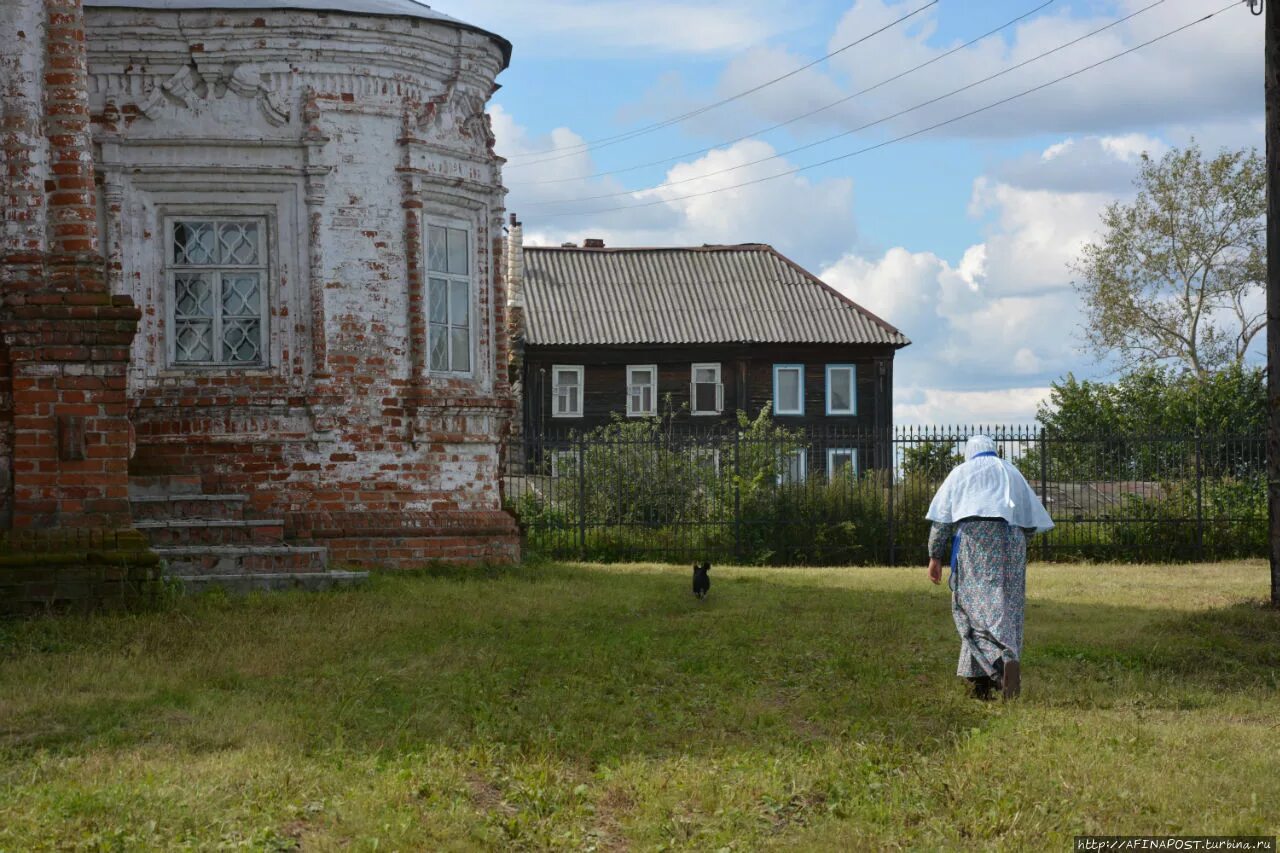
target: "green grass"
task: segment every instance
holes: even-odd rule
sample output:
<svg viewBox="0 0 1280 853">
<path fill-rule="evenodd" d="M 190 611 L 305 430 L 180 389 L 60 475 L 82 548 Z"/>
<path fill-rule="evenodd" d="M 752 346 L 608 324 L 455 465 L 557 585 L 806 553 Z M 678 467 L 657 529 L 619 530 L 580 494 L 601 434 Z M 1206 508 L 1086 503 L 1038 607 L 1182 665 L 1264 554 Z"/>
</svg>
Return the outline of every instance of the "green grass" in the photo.
<svg viewBox="0 0 1280 853">
<path fill-rule="evenodd" d="M 714 569 L 711 597 L 701 605 L 690 597 L 686 569 L 558 565 L 376 577 L 363 591 L 184 600 L 164 612 L 95 618 L 59 617 L 0 625 L 0 849 L 601 849 L 1066 849 L 1074 833 L 1280 833 L 1280 803 L 1274 795 L 1280 743 L 1280 613 L 1260 607 L 1267 567 L 1251 562 L 1198 566 L 1032 566 L 1022 701 L 984 704 L 967 699 L 953 674 L 958 647 L 944 590 L 926 584 L 922 569 Z"/>
</svg>

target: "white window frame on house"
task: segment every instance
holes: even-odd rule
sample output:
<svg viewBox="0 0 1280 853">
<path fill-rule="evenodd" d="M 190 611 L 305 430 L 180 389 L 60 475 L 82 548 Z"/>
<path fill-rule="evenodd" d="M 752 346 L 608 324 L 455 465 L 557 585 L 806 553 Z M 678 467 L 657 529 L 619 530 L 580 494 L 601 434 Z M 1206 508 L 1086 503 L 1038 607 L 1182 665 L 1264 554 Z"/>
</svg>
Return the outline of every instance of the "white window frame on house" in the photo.
<svg viewBox="0 0 1280 853">
<path fill-rule="evenodd" d="M 695 466 L 699 466 L 703 464 L 709 463 L 712 469 L 717 476 L 721 473 L 721 450 L 717 447 L 709 447 L 694 445 L 690 448 L 690 462 Z"/>
<path fill-rule="evenodd" d="M 472 376 L 475 370 L 476 302 L 474 244 L 474 229 L 466 222 L 441 218 L 427 218 L 425 226 L 424 269 L 426 284 L 426 320 L 427 330 L 426 353 L 427 368 L 430 373 L 463 376 Z M 463 242 L 461 248 L 455 247 L 458 241 Z"/>
<path fill-rule="evenodd" d="M 566 365 L 552 364 L 551 414 L 552 418 L 579 418 L 583 417 L 585 388 L 584 373 L 584 365 Z M 576 387 L 577 393 L 574 399 L 575 406 L 571 410 L 561 411 L 560 402 L 561 392 L 560 377 L 562 373 L 572 373 L 576 375 L 577 381 L 576 386 L 566 384 L 566 388 Z"/>
<path fill-rule="evenodd" d="M 721 363 L 693 363 L 691 367 L 690 400 L 690 411 L 692 415 L 718 415 L 724 410 L 724 387 L 722 382 Z M 698 409 L 698 385 L 714 385 L 715 409 Z M 714 378 L 712 382 L 698 382 L 698 373 L 700 371 L 713 371 Z"/>
<path fill-rule="evenodd" d="M 828 364 L 825 369 L 826 403 L 826 415 L 857 415 L 857 380 L 856 365 L 849 363 L 842 364 Z M 849 407 L 842 409 L 833 406 L 833 372 L 848 370 L 848 391 Z"/>
<path fill-rule="evenodd" d="M 258 370 L 270 365 L 269 303 L 271 295 L 270 237 L 266 215 L 198 214 L 166 215 L 163 272 L 166 289 L 167 364 L 174 369 L 211 368 Z M 196 255 L 189 242 L 179 255 L 178 228 L 208 226 L 213 240 Z M 207 358 L 191 358 L 187 331 L 207 325 L 209 350 Z M 257 352 L 253 358 L 228 358 L 228 336 L 240 334 L 234 349 L 250 346 Z M 193 305 L 191 285 L 202 280 L 208 296 L 207 310 L 196 312 L 205 301 L 197 296 Z M 256 294 L 256 306 L 245 299 L 245 292 Z M 251 245 L 244 241 L 251 225 L 254 236 Z M 243 291 L 249 281 L 256 281 L 256 290 Z M 241 255 L 245 245 L 253 249 L 250 255 Z"/>
<path fill-rule="evenodd" d="M 658 374 L 656 363 L 643 365 L 626 365 L 626 390 L 627 394 L 626 413 L 628 417 L 638 417 L 653 416 L 657 414 Z M 645 384 L 636 383 L 633 379 L 633 374 L 638 371 L 649 371 L 650 381 Z M 644 406 L 644 391 L 648 391 L 648 407 Z"/>
<path fill-rule="evenodd" d="M 842 456 L 849 457 L 849 471 L 847 476 L 856 479 L 858 475 L 858 456 L 856 448 L 828 448 L 827 453 L 827 470 L 828 480 L 833 480 L 836 475 L 836 459 Z"/>
<path fill-rule="evenodd" d="M 777 485 L 803 484 L 807 478 L 807 460 L 808 452 L 806 448 L 801 448 L 781 455 L 779 459 L 779 469 L 777 475 Z M 796 475 L 793 479 L 791 465 L 793 461 L 799 464 L 794 468 Z"/>
<path fill-rule="evenodd" d="M 805 391 L 804 386 L 804 377 L 805 369 L 803 364 L 773 364 L 773 402 L 774 406 L 773 413 L 777 415 L 803 415 Z M 780 405 L 779 394 L 779 377 L 782 372 L 793 370 L 798 373 L 797 389 L 798 407 L 794 408 L 784 408 Z"/>
<path fill-rule="evenodd" d="M 556 480 L 578 476 L 580 452 L 576 449 L 556 450 L 551 451 L 551 477 Z"/>
</svg>

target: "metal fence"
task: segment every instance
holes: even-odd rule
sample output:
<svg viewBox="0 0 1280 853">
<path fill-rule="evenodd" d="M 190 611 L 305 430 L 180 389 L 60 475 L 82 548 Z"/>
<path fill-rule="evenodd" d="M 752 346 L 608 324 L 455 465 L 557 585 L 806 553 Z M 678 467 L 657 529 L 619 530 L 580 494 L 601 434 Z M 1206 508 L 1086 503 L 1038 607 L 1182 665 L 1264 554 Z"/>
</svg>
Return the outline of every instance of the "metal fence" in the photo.
<svg viewBox="0 0 1280 853">
<path fill-rule="evenodd" d="M 572 432 L 535 434 L 507 446 L 503 498 L 519 520 L 530 552 L 568 559 L 682 562 L 702 560 L 785 565 L 915 564 L 924 561 L 929 525 L 924 516 L 935 490 L 961 456 L 967 437 L 979 433 L 993 437 L 1002 456 L 1019 467 L 1054 519 L 1057 528 L 1030 541 L 1033 560 L 1190 561 L 1266 555 L 1267 546 L 1264 436 L 1114 434 L 1066 438 L 1032 426 L 931 427 L 872 432 L 830 428 L 799 430 L 768 424 L 706 430 L 679 429 L 654 421 L 630 421 L 585 434 Z"/>
</svg>

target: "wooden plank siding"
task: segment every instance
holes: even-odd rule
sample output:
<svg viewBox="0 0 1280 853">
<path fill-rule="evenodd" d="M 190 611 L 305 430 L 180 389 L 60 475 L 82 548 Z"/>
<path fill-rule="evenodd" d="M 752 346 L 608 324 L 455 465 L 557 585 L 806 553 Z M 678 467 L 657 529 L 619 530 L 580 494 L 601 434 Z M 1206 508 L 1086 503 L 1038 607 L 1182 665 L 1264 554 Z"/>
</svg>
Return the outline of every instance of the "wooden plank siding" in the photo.
<svg viewBox="0 0 1280 853">
<path fill-rule="evenodd" d="M 658 365 L 658 413 L 666 411 L 668 396 L 676 421 L 696 427 L 733 419 L 740 408 L 753 416 L 773 400 L 773 368 L 775 364 L 804 364 L 805 370 L 803 415 L 774 415 L 778 423 L 805 428 L 838 427 L 859 430 L 888 429 L 892 422 L 892 364 L 894 349 L 889 346 L 837 344 L 752 344 L 625 347 L 526 346 L 524 357 L 524 427 L 526 434 L 592 429 L 608 421 L 612 412 L 626 415 L 627 390 L 626 369 L 628 365 Z M 720 363 L 725 405 L 721 416 L 693 415 L 689 413 L 691 370 L 693 363 Z M 583 365 L 583 417 L 552 418 L 552 365 Z M 827 364 L 854 364 L 856 372 L 856 415 L 827 415 L 825 373 Z"/>
</svg>

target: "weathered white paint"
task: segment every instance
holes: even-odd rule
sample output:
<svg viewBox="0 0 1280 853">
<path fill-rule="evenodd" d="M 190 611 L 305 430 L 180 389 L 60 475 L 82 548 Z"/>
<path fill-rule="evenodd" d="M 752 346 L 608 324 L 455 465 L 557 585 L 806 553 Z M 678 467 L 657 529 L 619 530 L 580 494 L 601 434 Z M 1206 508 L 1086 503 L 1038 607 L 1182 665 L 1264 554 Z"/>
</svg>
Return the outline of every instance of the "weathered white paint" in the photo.
<svg viewBox="0 0 1280 853">
<path fill-rule="evenodd" d="M 46 241 L 46 213 L 43 180 L 48 177 L 48 142 L 42 130 L 43 79 L 45 14 L 43 0 L 4 0 L 0 6 L 0 61 L 0 133 L 0 256 L 17 251 L 43 251 Z M 10 162 L 11 158 L 30 162 L 30 167 Z M 5 268 L 0 264 L 0 276 L 5 276 Z"/>
<path fill-rule="evenodd" d="M 113 288 L 131 294 L 144 311 L 130 378 L 141 442 L 180 448 L 195 432 L 202 441 L 284 445 L 285 474 L 255 487 L 282 490 L 282 506 L 304 507 L 308 491 L 324 491 L 334 484 L 400 490 L 404 509 L 497 510 L 497 453 L 510 393 L 496 363 L 500 301 L 495 290 L 494 234 L 499 234 L 505 193 L 484 106 L 505 63 L 505 45 L 480 31 L 428 19 L 248 7 L 192 10 L 87 8 L 91 109 L 100 119 L 95 139 L 104 186 L 104 233 Z M 266 216 L 269 223 L 272 291 L 268 364 L 259 370 L 172 368 L 166 360 L 165 216 L 201 212 Z M 422 275 L 428 222 L 463 221 L 472 235 L 474 369 L 466 376 L 428 372 L 426 343 L 413 319 L 414 274 Z M 366 508 L 365 499 L 352 499 L 350 509 Z"/>
</svg>

